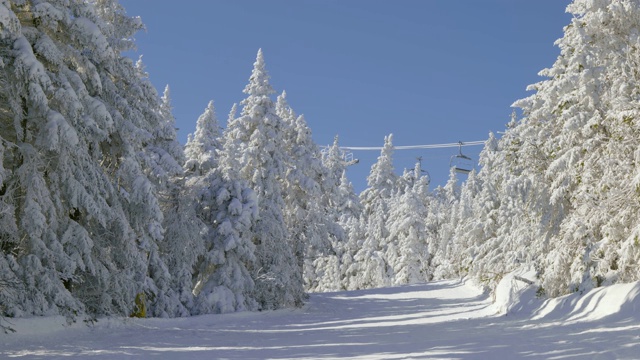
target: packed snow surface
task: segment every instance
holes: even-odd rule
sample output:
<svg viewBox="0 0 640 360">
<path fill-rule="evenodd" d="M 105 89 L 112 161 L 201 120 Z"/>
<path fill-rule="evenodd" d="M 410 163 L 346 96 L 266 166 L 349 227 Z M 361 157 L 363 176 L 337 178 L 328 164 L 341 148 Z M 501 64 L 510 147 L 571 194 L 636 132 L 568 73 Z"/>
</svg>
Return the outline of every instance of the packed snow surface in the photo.
<svg viewBox="0 0 640 360">
<path fill-rule="evenodd" d="M 497 359 L 640 359 L 640 283 L 615 285 L 551 300 L 538 299 L 535 295 L 537 286 L 526 283 L 526 273 L 506 275 L 494 296 L 483 293 L 479 288 L 463 281 L 443 281 L 417 285 L 359 291 L 312 294 L 307 305 L 303 309 L 201 316 L 173 319 L 102 319 L 91 326 L 80 324 L 66 325 L 64 318 L 39 318 L 10 320 L 17 333 L 0 336 L 0 358 L 70 358 L 113 359 L 132 358 L 179 359 Z"/>
</svg>

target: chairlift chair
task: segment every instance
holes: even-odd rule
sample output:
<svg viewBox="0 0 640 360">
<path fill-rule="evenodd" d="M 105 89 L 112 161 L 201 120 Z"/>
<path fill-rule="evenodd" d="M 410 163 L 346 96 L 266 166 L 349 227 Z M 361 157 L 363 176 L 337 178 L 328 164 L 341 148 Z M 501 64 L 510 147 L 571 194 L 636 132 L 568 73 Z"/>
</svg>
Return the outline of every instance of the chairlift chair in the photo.
<svg viewBox="0 0 640 360">
<path fill-rule="evenodd" d="M 354 157 L 353 153 L 348 151 L 341 151 L 342 157 L 343 162 L 345 166 L 349 166 L 354 165 L 359 163 L 359 159 L 355 158 Z M 322 158 L 326 157 L 330 147 L 326 146 L 321 148 L 321 154 Z"/>
<path fill-rule="evenodd" d="M 431 178 L 430 173 L 426 170 L 422 168 L 422 156 L 418 156 L 416 159 L 420 164 L 420 171 L 422 176 L 426 176 L 427 181 L 427 185 L 429 185 L 431 182 Z M 415 171 L 415 168 L 412 168 L 408 170 Z"/>
<path fill-rule="evenodd" d="M 459 147 L 459 153 L 451 157 L 450 164 L 450 168 L 453 168 L 456 173 L 469 174 L 474 167 L 473 159 L 463 154 L 461 150 L 463 144 L 460 140 L 458 143 Z"/>
<path fill-rule="evenodd" d="M 345 166 L 349 166 L 354 165 L 359 163 L 359 159 L 355 158 L 354 159 L 353 153 L 349 152 L 345 152 L 344 151 L 343 156 L 345 162 Z"/>
</svg>

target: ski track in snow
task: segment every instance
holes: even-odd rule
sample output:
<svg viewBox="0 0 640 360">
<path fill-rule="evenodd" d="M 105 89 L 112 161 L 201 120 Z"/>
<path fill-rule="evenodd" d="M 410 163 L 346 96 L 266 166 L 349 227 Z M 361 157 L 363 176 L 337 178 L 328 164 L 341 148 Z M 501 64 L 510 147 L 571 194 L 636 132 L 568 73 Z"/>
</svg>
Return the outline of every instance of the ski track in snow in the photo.
<svg viewBox="0 0 640 360">
<path fill-rule="evenodd" d="M 583 295 L 574 295 L 543 301 L 535 298 L 535 290 L 509 278 L 510 283 L 496 294 L 495 301 L 476 287 L 460 281 L 443 281 L 410 286 L 347 292 L 312 294 L 308 303 L 303 309 L 201 316 L 175 319 L 103 319 L 90 327 L 80 324 L 61 326 L 64 318 L 9 319 L 18 333 L 0 336 L 0 358 L 32 359 L 79 358 L 102 359 L 142 358 L 161 359 L 492 359 L 640 359 L 640 283 L 617 285 L 593 290 Z"/>
</svg>

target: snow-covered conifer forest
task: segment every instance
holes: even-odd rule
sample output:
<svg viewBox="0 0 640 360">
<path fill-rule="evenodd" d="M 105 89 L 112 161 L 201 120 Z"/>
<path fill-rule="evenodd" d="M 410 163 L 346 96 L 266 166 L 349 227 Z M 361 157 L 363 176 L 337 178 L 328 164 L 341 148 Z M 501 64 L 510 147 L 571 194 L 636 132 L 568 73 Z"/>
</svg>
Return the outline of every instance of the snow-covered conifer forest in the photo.
<svg viewBox="0 0 640 360">
<path fill-rule="evenodd" d="M 555 63 L 540 73 L 545 79 L 530 86 L 533 94 L 514 103 L 523 115 L 514 115 L 500 139 L 490 133 L 479 158 L 480 169 L 462 177 L 453 170 L 446 186 L 431 188 L 419 164 L 400 175 L 393 171 L 393 135 L 386 137 L 378 161 L 372 166 L 367 189 L 356 195 L 346 175 L 347 164 L 338 139 L 321 153 L 305 120 L 288 103 L 285 91 L 272 89 L 264 53 L 259 50 L 241 99 L 233 109 L 216 109 L 213 100 L 207 104 L 185 146 L 177 141 L 169 86 L 160 94 L 151 84 L 142 61 L 134 61 L 122 54 L 133 47 L 133 35 L 144 26 L 137 18 L 128 16 L 116 0 L 0 0 L 0 316 L 7 318 L 50 314 L 85 319 L 109 316 L 171 317 L 302 306 L 309 292 L 363 289 L 467 277 L 493 290 L 505 274 L 523 267 L 535 268 L 539 296 L 555 297 L 604 285 L 640 281 L 640 86 L 640 0 L 574 0 L 567 10 L 574 15 L 557 44 L 561 52 Z M 220 127 L 218 118 L 229 111 L 225 129 Z"/>
</svg>

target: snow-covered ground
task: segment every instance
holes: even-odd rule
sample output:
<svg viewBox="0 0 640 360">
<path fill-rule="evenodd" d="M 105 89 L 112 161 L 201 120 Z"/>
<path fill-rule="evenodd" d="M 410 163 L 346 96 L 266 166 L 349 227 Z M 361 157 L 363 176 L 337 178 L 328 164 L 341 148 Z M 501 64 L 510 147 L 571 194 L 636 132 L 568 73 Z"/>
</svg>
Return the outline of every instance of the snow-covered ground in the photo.
<svg viewBox="0 0 640 360">
<path fill-rule="evenodd" d="M 543 301 L 535 297 L 536 288 L 510 275 L 503 279 L 494 300 L 472 285 L 459 281 L 444 281 L 418 285 L 362 291 L 313 294 L 304 309 L 253 313 L 242 313 L 174 319 L 103 319 L 90 327 L 83 324 L 64 325 L 63 318 L 43 318 L 10 320 L 18 333 L 0 336 L 0 358 L 66 358 L 117 359 L 125 358 L 180 359 L 408 359 L 640 359 L 640 282 L 599 288 L 584 294 Z"/>
</svg>

